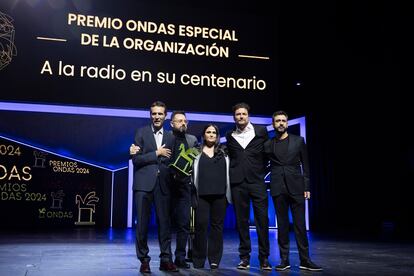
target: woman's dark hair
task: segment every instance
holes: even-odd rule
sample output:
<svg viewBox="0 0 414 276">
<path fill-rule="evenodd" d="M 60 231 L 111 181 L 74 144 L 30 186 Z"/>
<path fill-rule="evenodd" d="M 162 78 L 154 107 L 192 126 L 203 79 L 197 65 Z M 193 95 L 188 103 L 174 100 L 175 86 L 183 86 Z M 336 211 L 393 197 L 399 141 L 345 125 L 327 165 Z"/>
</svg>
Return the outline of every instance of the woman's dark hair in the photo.
<svg viewBox="0 0 414 276">
<path fill-rule="evenodd" d="M 210 123 L 203 127 L 201 141 L 202 139 L 202 147 L 206 145 L 206 142 L 204 138 L 206 130 L 210 127 L 212 127 L 215 129 L 216 133 L 216 141 L 214 145 L 214 155 L 217 157 L 221 157 L 225 155 L 226 155 L 224 147 L 220 144 L 220 135 L 218 127 L 214 124 Z M 202 148 L 201 149 L 202 151 Z"/>
</svg>

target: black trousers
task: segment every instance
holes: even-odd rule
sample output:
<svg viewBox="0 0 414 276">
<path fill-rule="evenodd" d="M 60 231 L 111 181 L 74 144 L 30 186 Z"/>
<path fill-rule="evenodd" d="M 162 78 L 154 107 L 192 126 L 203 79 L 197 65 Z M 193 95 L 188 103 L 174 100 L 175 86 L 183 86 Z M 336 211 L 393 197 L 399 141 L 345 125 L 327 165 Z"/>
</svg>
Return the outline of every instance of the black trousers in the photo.
<svg viewBox="0 0 414 276">
<path fill-rule="evenodd" d="M 170 219 L 170 196 L 162 192 L 160 186 L 159 179 L 158 179 L 153 191 L 149 192 L 139 191 L 134 191 L 135 202 L 137 214 L 136 237 L 136 250 L 137 258 L 142 262 L 149 262 L 151 258 L 148 254 L 149 250 L 147 241 L 148 239 L 148 229 L 151 213 L 151 207 L 154 202 L 158 229 L 158 238 L 160 249 L 160 256 L 161 262 L 169 262 L 172 260 L 171 253 L 171 242 Z"/>
<path fill-rule="evenodd" d="M 184 261 L 186 256 L 186 247 L 189 235 L 190 227 L 190 218 L 191 196 L 191 186 L 187 183 L 182 182 L 178 181 L 173 181 L 171 188 L 171 193 L 172 197 L 171 205 L 172 215 L 176 229 L 176 239 L 175 260 L 180 261 Z"/>
<path fill-rule="evenodd" d="M 291 209 L 295 237 L 301 262 L 306 262 L 309 258 L 309 246 L 307 236 L 305 221 L 305 202 L 304 195 L 291 195 L 283 192 L 282 194 L 272 197 L 274 206 L 276 211 L 278 227 L 278 244 L 282 261 L 289 261 L 289 221 L 288 210 Z"/>
<path fill-rule="evenodd" d="M 243 182 L 231 188 L 233 204 L 236 217 L 236 223 L 240 241 L 239 248 L 239 255 L 241 259 L 250 259 L 251 247 L 251 243 L 249 230 L 250 202 L 252 202 L 259 247 L 259 259 L 262 260 L 269 257 L 269 235 L 268 202 L 268 198 L 265 183 L 251 183 Z"/>
<path fill-rule="evenodd" d="M 221 260 L 223 252 L 223 233 L 224 221 L 226 213 L 227 201 L 225 195 L 200 195 L 198 201 L 198 205 L 195 211 L 195 236 L 193 250 L 193 267 L 200 268 L 204 267 L 205 261 L 207 256 L 210 264 L 212 263 L 219 264 Z M 209 225 L 210 220 L 210 231 L 208 231 Z"/>
</svg>

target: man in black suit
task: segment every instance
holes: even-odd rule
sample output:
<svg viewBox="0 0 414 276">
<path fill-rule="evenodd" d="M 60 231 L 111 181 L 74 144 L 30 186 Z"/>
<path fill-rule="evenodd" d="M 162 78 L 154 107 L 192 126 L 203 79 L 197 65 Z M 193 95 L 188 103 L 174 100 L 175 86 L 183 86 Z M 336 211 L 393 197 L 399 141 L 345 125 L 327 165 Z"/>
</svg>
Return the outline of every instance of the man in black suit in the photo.
<svg viewBox="0 0 414 276">
<path fill-rule="evenodd" d="M 312 262 L 309 256 L 309 248 L 305 223 L 305 199 L 310 199 L 309 163 L 306 145 L 303 137 L 287 133 L 288 123 L 288 115 L 283 111 L 278 111 L 273 114 L 273 125 L 275 132 L 275 137 L 265 143 L 265 151 L 271 162 L 271 181 L 270 185 L 271 193 L 277 217 L 278 229 L 278 242 L 280 253 L 281 263 L 275 267 L 279 272 L 290 268 L 289 257 L 289 220 L 288 211 L 290 207 L 292 213 L 294 230 L 300 259 L 300 269 L 315 271 L 320 271 L 323 269 Z"/>
<path fill-rule="evenodd" d="M 177 228 L 176 236 L 175 263 L 178 267 L 187 269 L 191 266 L 185 261 L 186 257 L 186 247 L 190 229 L 190 218 L 191 196 L 191 177 L 172 167 L 171 169 L 172 185 L 171 183 L 172 191 L 172 207 L 171 209 L 175 224 Z M 193 135 L 186 133 L 188 124 L 185 112 L 178 110 L 172 113 L 171 118 L 171 123 L 173 140 L 172 163 L 177 159 L 181 152 L 198 146 L 197 138 Z"/>
<path fill-rule="evenodd" d="M 172 261 L 171 246 L 170 215 L 169 211 L 170 205 L 170 177 L 168 165 L 170 161 L 172 145 L 172 135 L 163 129 L 163 125 L 166 117 L 166 106 L 163 102 L 157 101 L 151 105 L 150 113 L 152 124 L 138 129 L 135 136 L 134 144 L 131 145 L 130 152 L 134 166 L 134 181 L 133 185 L 137 216 L 136 235 L 136 253 L 138 258 L 141 262 L 140 272 L 145 273 L 151 273 L 149 262 L 150 262 L 149 250 L 147 242 L 148 230 L 152 203 L 154 203 L 156 212 L 158 227 L 158 235 L 160 250 L 160 270 L 172 272 L 179 271 Z"/>
<path fill-rule="evenodd" d="M 249 113 L 250 107 L 245 103 L 240 103 L 233 106 L 235 128 L 226 134 L 227 144 L 230 160 L 230 179 L 232 196 L 236 218 L 236 222 L 240 240 L 239 249 L 240 262 L 236 268 L 244 270 L 250 268 L 251 240 L 250 242 L 249 224 L 250 202 L 252 201 L 259 246 L 259 256 L 260 266 L 262 270 L 273 270 L 268 260 L 269 252 L 269 242 L 268 197 L 264 180 L 266 163 L 266 159 L 263 146 L 268 137 L 266 128 L 262 126 L 252 125 L 249 120 Z"/>
</svg>

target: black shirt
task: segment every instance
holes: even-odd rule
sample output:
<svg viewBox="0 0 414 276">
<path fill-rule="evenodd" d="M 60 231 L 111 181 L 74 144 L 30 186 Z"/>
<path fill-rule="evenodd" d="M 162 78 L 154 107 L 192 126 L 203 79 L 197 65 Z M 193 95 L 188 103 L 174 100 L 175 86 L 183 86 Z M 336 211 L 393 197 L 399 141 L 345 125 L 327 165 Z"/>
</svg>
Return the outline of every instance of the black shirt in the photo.
<svg viewBox="0 0 414 276">
<path fill-rule="evenodd" d="M 215 156 L 211 158 L 204 153 L 202 153 L 199 161 L 198 170 L 198 195 L 221 195 L 225 194 L 226 188 L 226 162 L 224 156 L 218 157 Z"/>
<path fill-rule="evenodd" d="M 281 162 L 285 163 L 287 160 L 288 148 L 289 140 L 289 136 L 281 140 L 275 139 L 274 150 L 277 157 Z M 289 194 L 289 192 L 285 179 L 284 179 L 282 187 L 282 194 Z"/>
<path fill-rule="evenodd" d="M 285 162 L 286 162 L 288 150 L 289 136 L 284 139 L 280 140 L 276 139 L 275 142 L 275 148 L 274 148 L 276 156 L 277 156 L 280 161 Z"/>
</svg>

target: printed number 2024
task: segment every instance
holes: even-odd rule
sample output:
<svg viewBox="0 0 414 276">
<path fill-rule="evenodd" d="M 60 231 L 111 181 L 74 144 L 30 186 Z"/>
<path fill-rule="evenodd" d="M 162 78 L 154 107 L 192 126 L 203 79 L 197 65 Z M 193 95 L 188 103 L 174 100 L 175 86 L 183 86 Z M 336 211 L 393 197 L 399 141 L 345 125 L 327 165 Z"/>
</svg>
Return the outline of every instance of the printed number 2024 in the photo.
<svg viewBox="0 0 414 276">
<path fill-rule="evenodd" d="M 46 194 L 36 193 L 25 193 L 25 200 L 28 201 L 46 201 Z"/>
<path fill-rule="evenodd" d="M 0 155 L 7 155 L 11 156 L 15 155 L 20 156 L 21 154 L 20 147 L 18 146 L 16 147 L 12 145 L 7 145 L 1 144 L 0 147 Z"/>
</svg>

